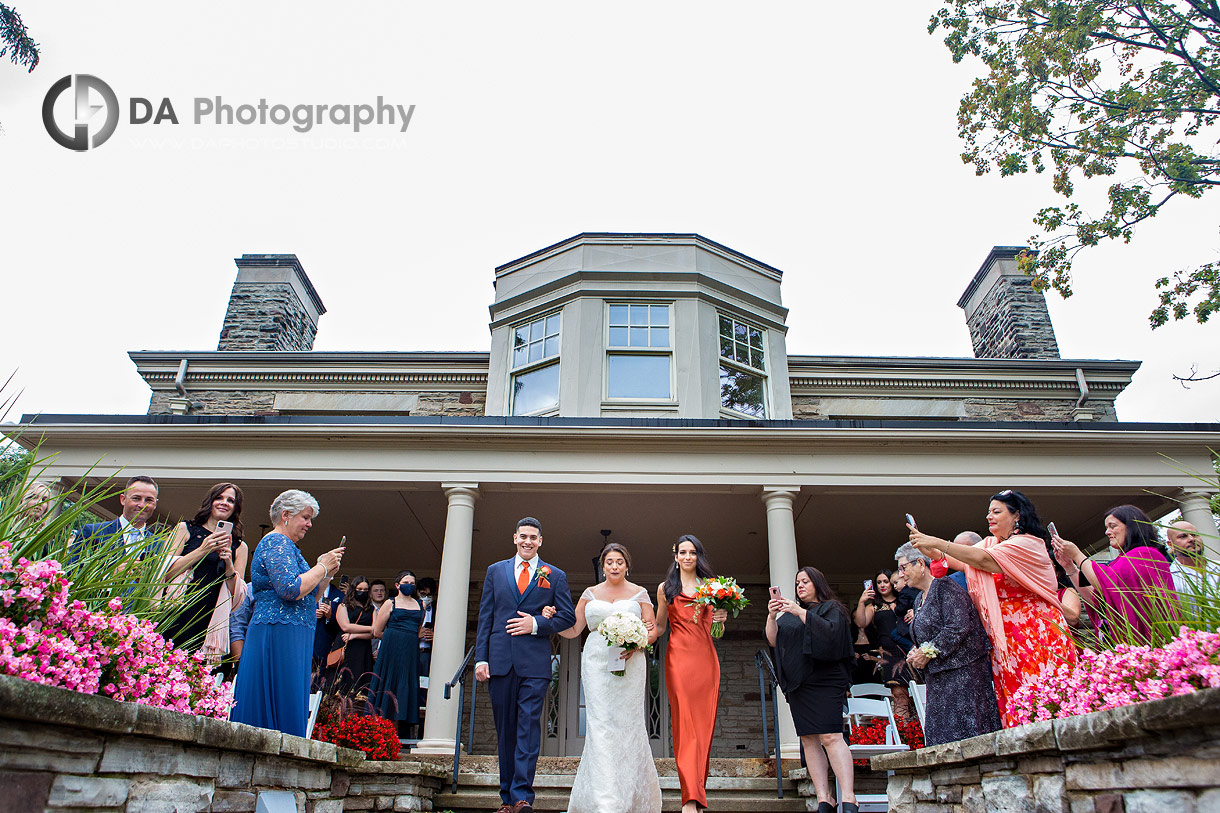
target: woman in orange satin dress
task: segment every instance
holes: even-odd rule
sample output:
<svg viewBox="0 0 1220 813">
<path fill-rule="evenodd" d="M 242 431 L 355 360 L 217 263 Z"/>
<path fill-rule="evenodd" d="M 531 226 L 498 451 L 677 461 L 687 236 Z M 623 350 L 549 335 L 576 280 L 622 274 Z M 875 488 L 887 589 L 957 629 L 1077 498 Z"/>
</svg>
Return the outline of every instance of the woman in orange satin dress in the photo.
<svg viewBox="0 0 1220 813">
<path fill-rule="evenodd" d="M 717 710 L 720 678 L 720 664 L 710 631 L 713 622 L 727 620 L 727 612 L 694 607 L 692 598 L 702 579 L 714 576 L 701 542 L 693 535 L 683 535 L 673 549 L 674 557 L 665 582 L 659 585 L 657 595 L 657 635 L 669 630 L 665 661 L 665 677 L 671 716 L 673 748 L 681 789 L 682 813 L 695 813 L 707 807 L 706 783 L 709 771 L 711 746 Z"/>
</svg>

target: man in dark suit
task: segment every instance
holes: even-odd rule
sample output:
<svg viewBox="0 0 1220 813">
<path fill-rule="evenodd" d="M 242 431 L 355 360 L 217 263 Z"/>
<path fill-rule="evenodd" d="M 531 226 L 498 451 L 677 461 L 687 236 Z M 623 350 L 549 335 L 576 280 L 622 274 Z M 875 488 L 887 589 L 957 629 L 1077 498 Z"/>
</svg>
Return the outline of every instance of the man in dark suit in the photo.
<svg viewBox="0 0 1220 813">
<path fill-rule="evenodd" d="M 496 813 L 532 813 L 533 783 L 540 747 L 542 710 L 552 675 L 550 636 L 575 625 L 575 612 L 564 572 L 543 562 L 537 554 L 543 542 L 539 520 L 527 516 L 519 521 L 513 539 L 518 552 L 513 558 L 491 564 L 483 583 L 476 642 L 476 679 L 490 682 L 489 688 L 497 733 L 502 805 Z M 543 607 L 554 604 L 557 613 L 549 620 L 542 615 Z"/>
<path fill-rule="evenodd" d="M 129 480 L 119 497 L 122 513 L 116 520 L 86 525 L 75 535 L 69 548 L 69 562 L 74 562 L 85 553 L 86 548 L 95 544 L 108 544 L 112 546 L 116 564 L 125 549 L 139 549 L 141 558 L 152 553 L 146 546 L 142 549 L 141 544 L 153 533 L 147 526 L 147 521 L 153 517 L 158 501 L 158 487 L 153 478 L 138 474 Z"/>
</svg>

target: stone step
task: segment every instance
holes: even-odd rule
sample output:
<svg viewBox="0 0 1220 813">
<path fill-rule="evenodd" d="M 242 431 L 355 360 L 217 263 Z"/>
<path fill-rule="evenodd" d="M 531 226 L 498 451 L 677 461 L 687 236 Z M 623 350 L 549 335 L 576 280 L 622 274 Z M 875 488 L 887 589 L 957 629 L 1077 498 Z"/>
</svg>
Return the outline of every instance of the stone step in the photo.
<svg viewBox="0 0 1220 813">
<path fill-rule="evenodd" d="M 754 793 L 737 795 L 727 799 L 709 791 L 709 809 L 715 813 L 793 813 L 806 813 L 806 800 L 786 791 L 783 799 L 777 798 L 774 791 L 769 795 Z M 439 793 L 433 797 L 433 810 L 456 813 L 487 813 L 500 807 L 501 801 L 497 790 L 489 789 L 485 791 L 470 791 L 456 793 Z M 570 793 L 553 790 L 538 790 L 533 806 L 536 811 L 557 812 L 566 811 Z M 662 792 L 662 809 L 665 813 L 682 810 L 680 794 L 675 790 Z"/>
<path fill-rule="evenodd" d="M 770 759 L 754 758 L 715 758 L 710 761 L 709 776 L 742 777 L 774 777 L 774 761 Z M 459 774 L 487 774 L 498 776 L 498 761 L 495 755 L 463 755 L 459 762 Z M 536 775 L 575 774 L 580 762 L 580 757 L 544 757 L 539 758 Z M 416 755 L 412 754 L 410 758 L 432 762 L 448 772 L 452 770 L 452 756 Z M 655 762 L 659 776 L 677 776 L 676 764 L 673 758 L 657 758 Z M 799 760 L 784 760 L 782 767 L 785 773 L 799 767 Z"/>
<path fill-rule="evenodd" d="M 748 777 L 709 776 L 706 787 L 708 791 L 760 793 L 775 793 L 776 783 L 775 778 Z M 573 785 L 576 774 L 548 774 L 535 776 L 534 784 L 535 790 L 552 789 L 570 789 Z M 499 788 L 499 775 L 485 774 L 469 774 L 459 773 L 458 782 L 460 788 Z M 660 776 L 660 785 L 663 791 L 680 789 L 678 776 Z M 795 792 L 796 783 L 790 779 L 784 779 L 783 786 L 786 793 Z"/>
</svg>

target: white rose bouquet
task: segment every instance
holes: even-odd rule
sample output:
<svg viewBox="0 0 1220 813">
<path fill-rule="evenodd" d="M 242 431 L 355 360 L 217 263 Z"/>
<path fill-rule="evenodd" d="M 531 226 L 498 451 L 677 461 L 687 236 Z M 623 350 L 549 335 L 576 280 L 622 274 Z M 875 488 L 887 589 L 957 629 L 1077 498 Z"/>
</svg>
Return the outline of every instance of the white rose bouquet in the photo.
<svg viewBox="0 0 1220 813">
<path fill-rule="evenodd" d="M 931 642 L 924 642 L 917 647 L 921 653 L 929 660 L 934 659 L 939 656 L 940 653 L 937 647 Z"/>
<path fill-rule="evenodd" d="M 642 620 L 633 614 L 625 612 L 617 612 L 604 619 L 595 630 L 606 639 L 608 646 L 621 648 L 626 652 L 636 649 L 649 649 L 648 637 L 649 633 Z M 611 671 L 615 675 L 621 677 L 625 675 L 625 669 Z"/>
</svg>

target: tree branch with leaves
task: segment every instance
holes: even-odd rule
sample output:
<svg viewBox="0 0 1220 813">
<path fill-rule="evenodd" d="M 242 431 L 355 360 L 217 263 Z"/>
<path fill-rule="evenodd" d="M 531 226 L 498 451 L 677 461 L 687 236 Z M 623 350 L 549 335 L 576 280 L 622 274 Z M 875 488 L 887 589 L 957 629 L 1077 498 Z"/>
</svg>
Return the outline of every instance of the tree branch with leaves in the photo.
<svg viewBox="0 0 1220 813">
<path fill-rule="evenodd" d="M 947 0 L 931 19 L 928 33 L 941 32 L 955 62 L 977 57 L 987 69 L 959 104 L 958 133 L 966 145 L 961 157 L 980 175 L 996 170 L 1006 177 L 1030 172 L 1050 174 L 1052 190 L 1064 201 L 1038 210 L 1032 221 L 1041 229 L 1019 261 L 1040 291 L 1051 287 L 1067 297 L 1072 295 L 1072 263 L 1080 252 L 1108 240 L 1130 241 L 1138 224 L 1158 215 L 1175 198 L 1200 198 L 1220 183 L 1217 118 L 1220 114 L 1220 7 L 1215 0 L 1166 0 L 1162 2 L 1121 2 L 1117 0 Z M 1200 324 L 1220 309 L 1220 263 L 1213 261 L 1157 280 L 1158 303 L 1149 316 L 1153 328 L 1193 315 Z M 1074 199 L 1080 182 L 1114 177 L 1106 193 L 1106 211 L 1095 215 Z"/>
</svg>

